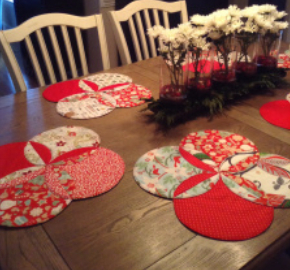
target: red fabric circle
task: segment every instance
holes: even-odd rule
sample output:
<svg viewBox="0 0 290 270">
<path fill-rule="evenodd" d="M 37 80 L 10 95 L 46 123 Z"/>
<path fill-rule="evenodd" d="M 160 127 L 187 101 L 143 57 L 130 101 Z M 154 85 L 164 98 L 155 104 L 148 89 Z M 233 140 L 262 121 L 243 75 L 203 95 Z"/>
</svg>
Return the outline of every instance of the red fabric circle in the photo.
<svg viewBox="0 0 290 270">
<path fill-rule="evenodd" d="M 264 104 L 260 109 L 260 113 L 263 118 L 267 121 L 272 124 L 286 129 L 290 129 L 290 102 L 286 100 L 277 100 L 279 101 L 275 101 Z"/>
<path fill-rule="evenodd" d="M 43 93 L 43 97 L 49 101 L 56 102 L 66 97 L 74 94 L 85 93 L 87 92 L 85 91 L 79 87 L 79 80 L 69 80 L 71 81 L 66 81 L 57 83 L 50 86 L 45 89 Z M 91 87 L 94 91 L 98 91 L 98 86 L 94 83 L 87 81 L 84 82 Z"/>
<path fill-rule="evenodd" d="M 35 165 L 31 163 L 25 158 L 24 153 L 24 147 L 26 146 L 27 142 L 20 142 L 16 143 L 13 143 L 1 146 L 0 147 L 0 178 L 1 178 L 14 172 L 18 170 L 25 169 L 25 168 L 34 167 Z"/>
<path fill-rule="evenodd" d="M 247 201 L 233 193 L 227 188 L 221 179 L 220 179 L 214 187 L 209 191 L 201 195 L 195 197 L 184 199 L 174 199 L 174 205 L 176 214 L 179 220 L 188 228 L 200 234 L 214 239 L 235 241 L 240 240 L 245 240 L 256 236 L 262 233 L 269 227 L 273 220 L 274 214 L 274 208 L 260 205 Z M 191 181 L 184 181 L 176 190 L 174 196 L 176 196 L 186 189 L 190 189 L 195 181 L 192 176 Z M 200 178 L 199 174 L 196 178 Z"/>
</svg>

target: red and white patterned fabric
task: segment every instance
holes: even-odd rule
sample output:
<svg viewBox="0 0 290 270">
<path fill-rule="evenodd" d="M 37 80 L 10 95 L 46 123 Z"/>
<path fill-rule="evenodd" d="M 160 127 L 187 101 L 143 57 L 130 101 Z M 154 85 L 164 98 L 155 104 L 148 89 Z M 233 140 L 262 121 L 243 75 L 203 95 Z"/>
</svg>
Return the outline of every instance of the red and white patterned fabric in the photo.
<svg viewBox="0 0 290 270">
<path fill-rule="evenodd" d="M 125 167 L 124 162 L 120 156 L 112 151 L 104 148 L 99 147 L 99 137 L 94 131 L 79 127 L 60 127 L 40 134 L 36 136 L 28 143 L 24 142 L 0 146 L 0 225 L 12 227 L 21 227 L 30 226 L 47 221 L 55 216 L 59 213 L 70 203 L 72 199 L 80 199 L 99 195 L 113 188 L 121 179 L 124 173 Z"/>
<path fill-rule="evenodd" d="M 83 127 L 73 126 L 63 126 L 43 132 L 35 136 L 29 140 L 24 150 L 24 153 L 28 161 L 36 165 L 44 165 L 50 163 L 54 159 L 70 151 L 81 148 L 88 147 L 98 147 L 100 143 L 100 138 L 98 134 L 91 130 Z"/>
<path fill-rule="evenodd" d="M 151 91 L 143 86 L 134 84 L 129 85 L 123 88 L 119 86 L 117 90 L 115 89 L 109 89 L 103 92 L 113 97 L 116 101 L 116 107 L 134 107 L 142 104 L 146 102 L 145 101 L 144 99 L 148 99 L 152 97 L 152 95 Z"/>
<path fill-rule="evenodd" d="M 106 90 L 107 90 L 107 87 L 114 86 L 120 86 L 129 84 L 132 82 L 132 78 L 129 77 L 125 75 L 116 73 L 100 73 L 102 74 L 93 75 L 85 78 L 84 81 L 82 80 L 79 81 L 79 87 L 88 92 L 92 92 L 87 87 L 87 82 L 89 82 L 93 83 L 98 86 L 99 91 Z"/>
<path fill-rule="evenodd" d="M 116 100 L 110 96 L 104 93 L 85 93 L 83 94 L 78 94 L 67 97 L 61 100 L 57 104 L 56 109 L 58 113 L 65 117 L 75 119 L 87 119 L 96 118 L 107 114 L 114 110 L 116 106 Z"/>
<path fill-rule="evenodd" d="M 48 100 L 48 101 L 57 102 L 62 99 L 75 94 L 85 93 L 89 90 L 83 90 L 88 88 L 91 92 L 98 91 L 98 86 L 94 83 L 87 81 L 83 81 L 83 84 L 87 87 L 80 87 L 79 84 L 80 80 L 70 80 L 68 81 L 61 82 L 51 85 L 46 88 L 42 94 L 44 98 Z"/>
</svg>

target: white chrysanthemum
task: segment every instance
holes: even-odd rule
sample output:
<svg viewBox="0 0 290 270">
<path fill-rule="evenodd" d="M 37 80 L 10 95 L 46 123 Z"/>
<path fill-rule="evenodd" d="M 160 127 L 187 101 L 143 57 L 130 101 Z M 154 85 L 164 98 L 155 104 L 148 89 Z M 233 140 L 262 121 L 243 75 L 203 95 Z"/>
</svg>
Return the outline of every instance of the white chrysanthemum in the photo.
<svg viewBox="0 0 290 270">
<path fill-rule="evenodd" d="M 166 43 L 168 42 L 172 42 L 175 41 L 175 40 L 179 34 L 179 32 L 178 28 L 175 28 L 171 29 L 163 29 L 165 30 L 161 32 L 160 36 L 162 40 Z"/>
<path fill-rule="evenodd" d="M 235 17 L 240 17 L 241 10 L 235 5 L 230 5 L 228 9 L 229 11 L 230 16 Z"/>
<path fill-rule="evenodd" d="M 280 19 L 288 15 L 287 14 L 285 11 L 280 11 L 282 12 L 278 12 L 277 15 L 277 19 Z"/>
<path fill-rule="evenodd" d="M 191 35 L 193 31 L 193 29 L 192 25 L 188 22 L 183 24 L 178 25 L 178 30 L 180 34 L 185 36 L 187 37 Z"/>
<path fill-rule="evenodd" d="M 247 7 L 241 10 L 241 17 L 247 18 L 250 19 L 254 18 L 258 12 L 259 11 L 259 7 L 256 5 L 252 5 L 254 6 Z"/>
<path fill-rule="evenodd" d="M 275 5 L 266 4 L 258 6 L 259 7 L 259 11 L 257 12 L 262 13 L 271 13 L 277 11 L 277 7 Z"/>
<path fill-rule="evenodd" d="M 219 39 L 220 37 L 221 39 L 222 34 L 219 32 L 215 32 L 217 31 L 213 32 L 210 32 L 208 36 L 212 39 L 215 40 Z"/>
<path fill-rule="evenodd" d="M 194 15 L 190 18 L 191 23 L 198 26 L 203 26 L 207 24 L 209 20 L 209 16 L 202 15 L 198 14 Z"/>
<path fill-rule="evenodd" d="M 161 34 L 164 30 L 164 27 L 159 25 L 157 25 L 153 26 L 154 27 L 148 29 L 147 31 L 148 35 L 153 36 L 151 37 L 155 38 L 161 35 Z"/>
</svg>

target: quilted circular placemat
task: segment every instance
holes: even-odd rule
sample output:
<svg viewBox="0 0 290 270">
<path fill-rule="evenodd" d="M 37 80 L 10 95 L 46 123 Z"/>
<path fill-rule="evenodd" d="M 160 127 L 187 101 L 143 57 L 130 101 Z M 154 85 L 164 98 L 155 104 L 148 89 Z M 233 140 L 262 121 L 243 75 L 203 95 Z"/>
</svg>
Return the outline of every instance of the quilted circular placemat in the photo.
<svg viewBox="0 0 290 270">
<path fill-rule="evenodd" d="M 260 205 L 248 201 L 238 196 L 229 190 L 222 181 L 218 181 L 216 185 L 209 191 L 201 195 L 195 197 L 184 199 L 173 199 L 176 214 L 181 223 L 195 232 L 204 236 L 216 239 L 233 241 L 244 240 L 257 236 L 266 230 L 272 223 L 274 215 L 274 208 Z M 174 196 L 177 196 L 192 187 L 192 182 L 187 180 L 182 182 L 175 192 Z"/>
<path fill-rule="evenodd" d="M 127 83 L 131 83 L 132 82 L 132 78 L 128 77 L 128 76 L 116 73 L 103 73 L 101 74 L 93 75 L 85 78 L 84 80 L 86 81 L 95 83 L 98 86 L 99 90 L 107 90 L 102 88 L 114 85 L 118 85 L 120 86 Z M 80 80 L 79 84 L 80 88 L 81 88 L 87 91 L 88 90 L 84 88 L 84 85 L 82 80 Z"/>
<path fill-rule="evenodd" d="M 87 93 L 83 94 L 78 94 L 67 97 L 61 100 L 57 104 L 56 109 L 59 114 L 68 118 L 77 119 L 87 119 L 96 118 L 105 115 L 109 113 L 116 107 L 116 103 L 115 99 L 108 95 L 103 93 L 96 93 L 94 94 Z"/>
<path fill-rule="evenodd" d="M 235 174 L 246 170 L 255 165 L 259 158 L 259 154 L 255 145 L 248 139 L 241 135 L 219 130 L 207 130 L 191 133 L 182 140 L 180 144 L 180 153 L 185 159 L 193 165 L 201 169 L 206 173 L 210 173 L 218 175 L 222 175 L 225 173 Z M 213 181 L 211 187 L 217 182 Z M 210 178 L 213 179 L 217 178 Z"/>
<path fill-rule="evenodd" d="M 62 190 L 60 187 L 59 182 L 63 186 L 65 190 L 71 189 L 70 197 L 74 199 L 81 199 L 99 195 L 108 191 L 118 184 L 124 174 L 125 164 L 122 158 L 114 152 L 105 148 L 100 147 L 89 151 L 80 157 L 67 159 L 58 164 L 52 164 L 47 166 L 46 177 L 50 187 L 54 190 Z M 74 188 L 70 188 L 72 184 Z M 55 192 L 59 195 L 59 191 Z M 66 180 L 61 182 L 60 180 Z"/>
<path fill-rule="evenodd" d="M 286 100 L 279 100 L 270 102 L 263 105 L 260 109 L 260 113 L 263 118 L 267 121 L 272 124 L 286 129 L 290 129 L 290 94 L 288 94 L 286 98 Z"/>
<path fill-rule="evenodd" d="M 23 227 L 35 225 L 39 223 L 42 223 L 54 217 L 58 214 L 65 208 L 66 208 L 71 201 L 70 199 L 64 199 L 52 193 L 48 188 L 47 184 L 46 184 L 44 175 L 38 175 L 38 176 L 18 185 L 12 187 L 0 189 L 0 225 L 11 227 Z"/>
<path fill-rule="evenodd" d="M 54 159 L 68 152 L 79 148 L 88 147 L 95 147 L 99 146 L 100 142 L 100 138 L 98 134 L 91 130 L 83 127 L 73 126 L 63 126 L 43 132 L 30 139 L 24 149 L 24 153 L 27 160 L 33 164 L 38 165 L 44 165 L 50 163 Z M 44 154 L 42 154 L 48 152 L 43 150 L 48 148 L 50 155 L 49 159 L 47 154 L 44 156 L 47 158 L 43 158 Z M 35 147 L 35 143 L 43 145 L 41 149 L 39 147 Z"/>
<path fill-rule="evenodd" d="M 134 84 L 130 84 L 130 85 L 125 87 L 125 88 L 117 90 L 106 90 L 105 93 L 113 97 L 116 101 L 116 107 L 134 107 L 142 104 L 146 102 L 144 99 L 148 99 L 152 97 L 152 95 L 151 91 L 143 86 Z"/>
<path fill-rule="evenodd" d="M 223 175 L 223 181 L 231 191 L 244 198 L 250 201 L 261 204 L 274 207 L 290 207 L 290 160 L 281 156 L 273 154 L 261 154 L 260 158 L 255 166 L 247 170 L 236 175 L 226 174 Z"/>
<path fill-rule="evenodd" d="M 48 101 L 57 102 L 62 99 L 71 95 L 77 94 L 84 93 L 87 91 L 97 91 L 99 87 L 95 84 L 91 82 L 86 81 L 82 81 L 82 87 L 79 86 L 80 80 L 70 80 L 68 81 L 60 82 L 52 85 L 46 88 L 42 94 L 44 98 L 48 100 Z"/>
<path fill-rule="evenodd" d="M 202 172 L 202 170 L 195 167 L 186 161 L 180 154 L 177 146 L 168 146 L 155 149 L 148 152 L 139 158 L 135 164 L 133 170 L 133 175 L 135 180 L 140 187 L 148 192 L 161 197 L 168 198 L 172 198 L 175 190 L 181 182 L 193 176 Z M 188 196 L 193 196 L 202 193 L 203 187 L 201 186 L 193 190 L 188 192 Z M 204 187 L 207 186 L 205 182 Z"/>
</svg>

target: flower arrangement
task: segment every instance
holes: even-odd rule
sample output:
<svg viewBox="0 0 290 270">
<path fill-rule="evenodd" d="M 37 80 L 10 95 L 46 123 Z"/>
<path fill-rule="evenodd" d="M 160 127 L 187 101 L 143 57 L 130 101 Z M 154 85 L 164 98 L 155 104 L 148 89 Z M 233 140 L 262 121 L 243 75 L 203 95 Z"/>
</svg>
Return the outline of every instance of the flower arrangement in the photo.
<svg viewBox="0 0 290 270">
<path fill-rule="evenodd" d="M 161 71 L 160 94 L 160 98 L 169 100 L 180 101 L 186 98 L 186 80 L 184 72 L 183 67 L 187 53 L 187 36 L 189 36 L 192 29 L 189 24 L 184 24 L 176 28 L 170 29 L 166 29 L 161 26 L 155 26 L 152 28 L 148 29 L 148 34 L 154 38 L 159 37 L 162 45 L 159 49 L 160 54 L 163 58 Z M 169 82 L 167 82 L 166 78 L 169 78 Z"/>
</svg>

